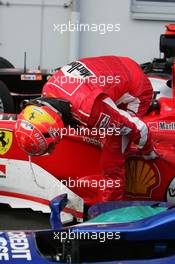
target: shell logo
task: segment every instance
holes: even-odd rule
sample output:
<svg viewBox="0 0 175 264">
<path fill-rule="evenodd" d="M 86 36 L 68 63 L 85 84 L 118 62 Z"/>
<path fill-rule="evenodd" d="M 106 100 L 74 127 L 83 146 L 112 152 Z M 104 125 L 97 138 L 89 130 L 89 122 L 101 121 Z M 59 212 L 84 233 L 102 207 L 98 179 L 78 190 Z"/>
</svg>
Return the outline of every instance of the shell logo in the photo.
<svg viewBox="0 0 175 264">
<path fill-rule="evenodd" d="M 136 197 L 147 198 L 151 198 L 152 194 L 152 191 L 157 188 L 160 184 L 160 174 L 158 169 L 154 163 L 139 159 L 128 159 L 126 163 L 126 194 L 127 196 Z"/>
</svg>

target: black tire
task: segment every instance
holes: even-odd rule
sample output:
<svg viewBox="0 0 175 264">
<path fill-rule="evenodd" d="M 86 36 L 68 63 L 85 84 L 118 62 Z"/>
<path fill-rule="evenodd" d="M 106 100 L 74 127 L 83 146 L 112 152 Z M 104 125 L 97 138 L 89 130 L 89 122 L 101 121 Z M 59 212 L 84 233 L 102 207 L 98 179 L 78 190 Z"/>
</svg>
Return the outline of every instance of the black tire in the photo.
<svg viewBox="0 0 175 264">
<path fill-rule="evenodd" d="M 8 88 L 4 82 L 0 81 L 0 112 L 9 113 L 14 113 L 15 110 L 14 103 L 12 96 L 11 96 Z"/>
<path fill-rule="evenodd" d="M 9 61 L 2 57 L 0 57 L 0 68 L 15 68 L 13 64 L 12 65 Z"/>
</svg>

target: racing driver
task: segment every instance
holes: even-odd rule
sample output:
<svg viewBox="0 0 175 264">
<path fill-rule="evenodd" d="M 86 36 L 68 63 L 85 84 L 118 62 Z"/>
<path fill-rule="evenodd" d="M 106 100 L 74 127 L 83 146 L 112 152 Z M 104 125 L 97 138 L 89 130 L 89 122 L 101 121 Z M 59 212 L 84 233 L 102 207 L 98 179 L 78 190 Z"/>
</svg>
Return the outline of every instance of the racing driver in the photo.
<svg viewBox="0 0 175 264">
<path fill-rule="evenodd" d="M 101 173 L 100 177 L 111 184 L 106 184 L 106 188 L 98 193 L 99 201 L 124 200 L 125 184 L 125 170 L 124 165 L 126 153 L 132 141 L 147 159 L 152 159 L 156 158 L 148 127 L 141 119 L 146 113 L 152 100 L 153 90 L 149 81 L 138 64 L 128 57 L 110 56 L 102 56 L 97 57 L 85 58 L 69 63 L 53 74 L 43 88 L 42 97 L 29 101 L 19 115 L 15 128 L 15 133 L 20 148 L 29 155 L 42 155 L 51 151 L 61 138 L 60 129 L 66 126 L 82 126 L 90 129 L 94 128 L 99 129 L 104 128 L 106 132 L 103 142 L 103 148 L 101 158 Z M 93 179 L 93 176 L 85 175 L 84 179 Z M 116 187 L 114 183 L 117 179 L 120 184 Z M 112 129 L 112 133 L 108 134 L 108 128 Z M 116 133 L 116 128 L 119 133 Z"/>
</svg>

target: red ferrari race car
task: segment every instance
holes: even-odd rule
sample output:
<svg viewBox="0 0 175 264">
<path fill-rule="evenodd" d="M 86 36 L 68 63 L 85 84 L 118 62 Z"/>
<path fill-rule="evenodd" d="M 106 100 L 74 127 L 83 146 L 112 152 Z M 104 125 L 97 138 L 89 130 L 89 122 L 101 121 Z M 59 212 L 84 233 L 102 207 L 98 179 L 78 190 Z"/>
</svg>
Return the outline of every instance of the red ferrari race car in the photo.
<svg viewBox="0 0 175 264">
<path fill-rule="evenodd" d="M 168 98 L 172 97 L 171 80 L 172 67 L 175 57 L 175 24 L 167 24 L 166 27 L 164 34 L 161 34 L 160 37 L 159 48 L 163 58 L 154 58 L 152 62 L 149 62 L 141 64 L 141 66 L 145 73 L 147 75 L 151 82 L 155 93 L 156 98 L 159 98 L 163 96 L 170 97 Z"/>
<path fill-rule="evenodd" d="M 0 202 L 9 204 L 13 207 L 29 207 L 38 210 L 49 211 L 48 203 L 54 197 L 63 193 L 68 193 L 69 202 L 65 210 L 64 221 L 70 214 L 81 220 L 83 219 L 83 201 L 86 204 L 95 204 L 99 199 L 100 191 L 105 188 L 103 180 L 98 177 L 91 177 L 91 183 L 80 179 L 85 176 L 90 175 L 99 175 L 100 169 L 100 158 L 102 142 L 100 138 L 96 139 L 89 136 L 88 131 L 83 135 L 73 135 L 65 136 L 63 140 L 58 144 L 52 154 L 38 157 L 29 157 L 19 149 L 18 145 L 13 133 L 13 129 L 15 124 L 15 115 L 10 115 L 1 114 L 0 123 Z M 175 197 L 175 165 L 174 161 L 175 157 L 175 65 L 173 68 L 172 88 L 173 94 L 172 98 L 163 97 L 156 101 L 144 119 L 150 128 L 156 149 L 159 156 L 156 160 L 152 161 L 145 160 L 140 153 L 135 151 L 134 146 L 128 154 L 126 165 L 126 200 L 174 201 Z"/>
<path fill-rule="evenodd" d="M 95 204 L 99 199 L 100 191 L 105 188 L 103 180 L 99 178 L 91 177 L 93 184 L 93 188 L 89 188 L 92 184 L 79 179 L 85 176 L 90 175 L 98 175 L 100 171 L 99 164 L 102 142 L 100 138 L 90 137 L 87 130 L 87 134 L 81 135 L 73 135 L 65 136 L 51 155 L 46 155 L 39 157 L 29 157 L 19 149 L 15 138 L 13 134 L 13 130 L 15 123 L 16 115 L 10 114 L 0 114 L 0 203 L 6 203 L 14 207 L 26 207 L 45 212 L 49 212 L 49 201 L 56 196 L 66 192 L 69 200 L 68 204 L 64 211 L 63 217 L 64 221 L 69 221 L 74 216 L 81 221 L 83 218 L 83 204 Z M 174 75 L 171 68 L 175 54 L 175 50 L 174 46 L 168 51 L 175 37 L 175 27 L 169 24 L 167 31 L 161 38 L 162 47 L 164 47 L 165 58 L 159 63 L 155 62 L 142 65 L 145 72 L 157 82 L 161 82 L 158 89 L 163 91 L 162 82 L 167 84 L 173 88 L 165 87 L 171 93 L 165 97 L 161 97 L 158 101 L 154 101 L 148 114 L 144 117 L 151 130 L 157 152 L 160 156 L 154 161 L 147 161 L 143 159 L 142 155 L 133 148 L 129 154 L 126 164 L 126 200 L 143 200 L 166 201 L 174 201 L 175 197 L 175 166 L 174 162 L 175 156 L 175 147 L 174 143 L 175 135 L 175 99 L 174 92 L 175 86 L 173 81 Z M 167 33 L 171 30 L 172 34 Z M 79 186 L 76 184 L 80 182 Z"/>
</svg>

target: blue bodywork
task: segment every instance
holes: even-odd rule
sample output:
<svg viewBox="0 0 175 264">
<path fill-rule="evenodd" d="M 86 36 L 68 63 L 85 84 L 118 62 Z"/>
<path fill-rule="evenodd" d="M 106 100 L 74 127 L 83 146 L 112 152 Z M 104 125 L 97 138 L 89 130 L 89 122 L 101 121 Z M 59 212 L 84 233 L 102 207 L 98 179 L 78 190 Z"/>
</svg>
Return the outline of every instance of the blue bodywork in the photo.
<svg viewBox="0 0 175 264">
<path fill-rule="evenodd" d="M 82 224 L 65 227 L 62 226 L 60 214 L 67 202 L 67 195 L 62 195 L 52 200 L 50 205 L 51 209 L 50 222 L 52 227 L 50 230 L 38 231 L 12 231 L 0 232 L 0 259 L 1 263 L 33 263 L 38 264 L 43 263 L 88 263 L 86 259 L 92 252 L 97 251 L 98 255 L 98 248 L 101 249 L 100 255 L 107 249 L 110 257 L 110 251 L 116 254 L 116 256 L 120 254 L 121 246 L 126 244 L 126 251 L 129 244 L 131 248 L 134 244 L 145 245 L 145 251 L 147 251 L 147 245 L 153 244 L 152 250 L 150 248 L 151 255 L 155 255 L 154 258 L 149 257 L 149 253 L 145 259 L 135 259 L 128 257 L 126 252 L 126 257 L 117 259 L 112 258 L 111 261 L 100 259 L 92 261 L 90 263 L 102 263 L 135 264 L 140 263 L 153 264 L 175 263 L 175 209 L 174 204 L 170 203 L 146 202 L 111 202 L 92 206 L 89 210 L 89 218 L 93 218 L 102 213 L 107 212 L 116 208 L 121 208 L 131 206 L 142 205 L 159 206 L 167 208 L 167 210 L 157 215 L 138 221 L 126 223 L 88 223 L 88 221 Z M 99 233 L 115 235 L 111 241 L 107 241 L 107 245 L 98 238 L 93 240 L 91 236 L 88 242 L 80 241 L 79 235 L 85 233 L 92 234 L 101 234 Z M 75 240 L 70 241 L 70 237 L 68 239 L 68 234 L 72 234 L 77 235 Z M 174 247 L 169 250 L 167 249 L 169 244 Z M 86 255 L 85 257 L 81 256 L 83 251 Z M 64 234 L 64 235 L 60 240 L 60 234 Z"/>
</svg>

